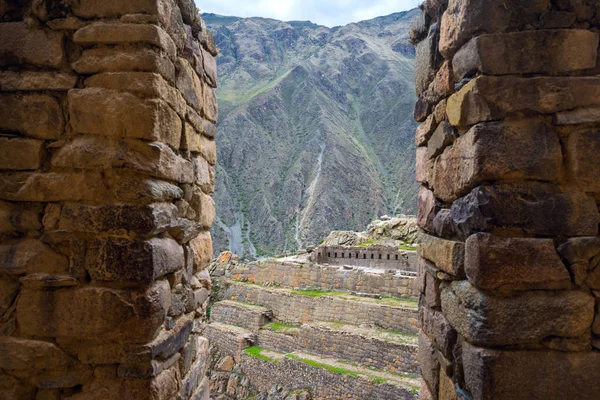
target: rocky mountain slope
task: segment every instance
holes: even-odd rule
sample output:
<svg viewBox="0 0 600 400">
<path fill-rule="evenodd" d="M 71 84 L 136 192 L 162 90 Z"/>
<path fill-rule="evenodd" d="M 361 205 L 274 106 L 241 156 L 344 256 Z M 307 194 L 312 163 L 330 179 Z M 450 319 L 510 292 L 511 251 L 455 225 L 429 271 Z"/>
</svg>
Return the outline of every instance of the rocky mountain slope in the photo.
<svg viewBox="0 0 600 400">
<path fill-rule="evenodd" d="M 414 181 L 414 156 L 412 107 L 415 101 L 413 78 L 414 49 L 408 43 L 408 27 L 418 10 L 414 10 L 329 29 L 309 22 L 284 22 L 270 19 L 225 17 L 209 14 L 202 15 L 213 32 L 221 54 L 218 59 L 220 112 L 216 193 L 218 216 L 213 230 L 215 255 L 228 248 L 242 257 L 252 258 L 315 244 L 332 230 L 355 229 L 384 214 L 415 213 L 417 187 Z"/>
</svg>

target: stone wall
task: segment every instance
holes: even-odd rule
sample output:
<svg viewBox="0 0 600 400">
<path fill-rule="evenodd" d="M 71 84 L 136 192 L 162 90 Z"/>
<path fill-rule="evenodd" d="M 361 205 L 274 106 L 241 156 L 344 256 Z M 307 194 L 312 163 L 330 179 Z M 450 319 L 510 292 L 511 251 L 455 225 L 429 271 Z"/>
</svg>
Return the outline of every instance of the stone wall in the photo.
<svg viewBox="0 0 600 400">
<path fill-rule="evenodd" d="M 319 246 L 314 251 L 315 259 L 318 264 L 343 265 L 350 265 L 386 269 L 409 271 L 416 271 L 416 251 L 402 251 L 394 247 L 380 246 L 368 246 L 364 247 L 356 246 Z"/>
<path fill-rule="evenodd" d="M 318 264 L 276 260 L 265 260 L 237 266 L 231 270 L 230 275 L 233 279 L 261 284 L 272 284 L 295 288 L 312 288 L 326 290 L 344 290 L 354 292 L 379 294 L 414 299 L 418 298 L 417 279 L 413 276 L 407 276 L 397 273 L 389 273 L 382 271 L 368 271 L 358 268 L 349 268 L 326 266 Z"/>
<path fill-rule="evenodd" d="M 420 246 L 419 279 L 421 306 L 420 363 L 425 384 L 420 392 L 423 399 L 597 399 L 600 376 L 600 239 L 598 235 L 600 188 L 600 85 L 598 57 L 600 10 L 596 1 L 504 0 L 425 0 L 421 16 L 415 21 L 410 35 L 417 47 L 415 83 L 419 98 L 414 115 L 421 124 L 416 131 L 417 159 L 417 179 L 420 183 L 418 224 L 426 233 Z"/>
<path fill-rule="evenodd" d="M 80 1 L 37 0 L 33 1 L 0 1 L 0 354 L 0 399 L 137 399 L 208 398 L 206 374 L 208 344 L 201 334 L 211 282 L 206 269 L 213 252 L 209 230 L 215 214 L 212 194 L 214 185 L 216 101 L 216 48 L 192 0 Z"/>
</svg>

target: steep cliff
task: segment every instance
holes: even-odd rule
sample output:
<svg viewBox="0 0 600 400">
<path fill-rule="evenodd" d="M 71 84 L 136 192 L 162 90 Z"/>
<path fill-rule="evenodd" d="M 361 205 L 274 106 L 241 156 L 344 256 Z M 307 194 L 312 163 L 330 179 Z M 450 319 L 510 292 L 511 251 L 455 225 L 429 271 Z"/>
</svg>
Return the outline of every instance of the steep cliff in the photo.
<svg viewBox="0 0 600 400">
<path fill-rule="evenodd" d="M 415 213 L 416 203 L 412 109 L 415 101 L 413 78 L 414 49 L 407 42 L 410 22 L 417 12 L 413 10 L 331 29 L 308 22 L 284 22 L 270 19 L 225 17 L 204 13 L 207 24 L 213 29 L 221 55 L 218 60 L 220 87 L 218 94 L 220 109 L 216 198 L 218 215 L 213 231 L 215 239 L 215 255 L 227 248 L 242 256 L 250 258 L 314 244 L 332 230 L 361 228 L 374 218 L 387 213 Z"/>
</svg>

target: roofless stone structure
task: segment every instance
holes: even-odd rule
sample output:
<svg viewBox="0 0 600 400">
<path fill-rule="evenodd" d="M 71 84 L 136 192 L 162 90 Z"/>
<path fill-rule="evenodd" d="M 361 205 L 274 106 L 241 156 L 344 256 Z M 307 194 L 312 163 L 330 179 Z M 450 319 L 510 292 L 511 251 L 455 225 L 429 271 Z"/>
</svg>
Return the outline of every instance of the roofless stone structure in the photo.
<svg viewBox="0 0 600 400">
<path fill-rule="evenodd" d="M 208 341 L 201 334 L 211 282 L 206 269 L 213 254 L 209 230 L 216 212 L 210 195 L 214 185 L 216 101 L 216 48 L 192 0 L 78 0 L 0 1 L 0 288 L 0 399 L 208 399 L 207 377 Z"/>
<path fill-rule="evenodd" d="M 599 399 L 600 372 L 600 268 L 597 203 L 600 198 L 600 81 L 598 63 L 598 28 L 600 24 L 600 9 L 595 1 L 427 0 L 411 34 L 417 48 L 415 85 L 419 98 L 414 117 L 422 123 L 416 132 L 418 181 L 422 183 L 419 199 L 419 223 L 426 235 L 420 248 L 421 331 L 419 359 L 424 383 L 420 399 Z"/>
</svg>

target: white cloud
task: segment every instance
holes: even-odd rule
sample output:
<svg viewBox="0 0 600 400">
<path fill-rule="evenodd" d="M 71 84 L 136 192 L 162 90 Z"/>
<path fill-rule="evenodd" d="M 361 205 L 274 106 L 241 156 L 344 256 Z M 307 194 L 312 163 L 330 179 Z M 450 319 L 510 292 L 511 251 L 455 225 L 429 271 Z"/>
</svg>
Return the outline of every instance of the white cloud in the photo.
<svg viewBox="0 0 600 400">
<path fill-rule="evenodd" d="M 343 25 L 351 22 L 355 22 L 414 8 L 422 1 L 418 0 L 372 0 L 368 2 L 361 0 L 257 0 L 251 1 L 229 0 L 196 0 L 197 6 L 204 12 L 243 17 L 257 16 L 285 20 L 309 20 L 316 23 L 328 26 Z"/>
</svg>

